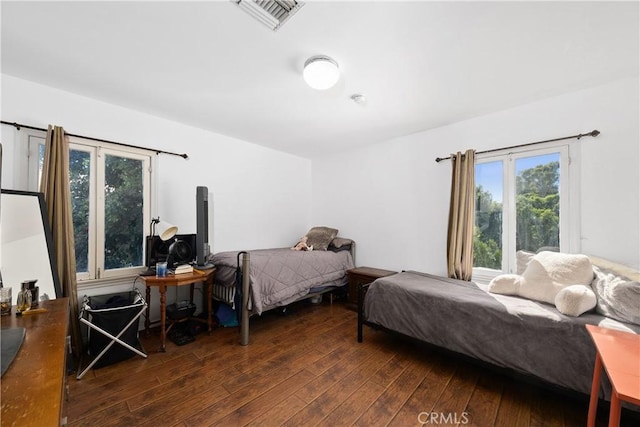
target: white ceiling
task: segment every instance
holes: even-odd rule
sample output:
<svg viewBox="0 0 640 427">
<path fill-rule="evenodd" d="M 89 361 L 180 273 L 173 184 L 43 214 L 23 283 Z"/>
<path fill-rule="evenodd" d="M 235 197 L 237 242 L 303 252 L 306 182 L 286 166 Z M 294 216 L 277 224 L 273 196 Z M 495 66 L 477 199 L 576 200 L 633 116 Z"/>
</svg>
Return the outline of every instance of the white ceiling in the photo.
<svg viewBox="0 0 640 427">
<path fill-rule="evenodd" d="M 639 2 L 360 2 L 310 1 L 277 32 L 271 31 L 229 1 L 163 2 L 1 2 L 1 72 L 11 75 L 309 158 L 328 152 L 382 141 L 626 77 L 639 76 Z M 305 59 L 318 53 L 330 56 L 340 64 L 342 75 L 338 85 L 326 91 L 316 91 L 306 86 L 301 76 Z M 351 94 L 364 93 L 369 100 L 363 107 L 350 101 Z"/>
</svg>

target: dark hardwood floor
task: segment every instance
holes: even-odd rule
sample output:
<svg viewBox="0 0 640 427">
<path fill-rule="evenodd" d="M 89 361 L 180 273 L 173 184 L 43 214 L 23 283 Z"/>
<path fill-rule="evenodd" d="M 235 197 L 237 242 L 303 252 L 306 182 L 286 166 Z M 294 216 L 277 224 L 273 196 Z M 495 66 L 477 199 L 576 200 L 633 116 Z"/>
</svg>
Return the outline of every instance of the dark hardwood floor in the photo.
<svg viewBox="0 0 640 427">
<path fill-rule="evenodd" d="M 266 426 L 351 425 L 368 426 L 451 425 L 488 426 L 585 426 L 588 404 L 587 398 L 575 399 L 510 378 L 416 343 L 367 328 L 363 344 L 356 343 L 356 313 L 347 309 L 343 302 L 325 303 L 318 305 L 295 303 L 285 315 L 270 313 L 251 319 L 250 346 L 240 346 L 238 328 L 218 328 L 211 335 L 199 334 L 194 342 L 179 347 L 167 340 L 167 353 L 158 353 L 159 336 L 157 332 L 148 337 L 141 333 L 142 341 L 149 354 L 147 360 L 137 356 L 128 360 L 88 372 L 80 381 L 70 376 L 70 400 L 68 406 L 68 418 L 70 426 L 170 426 L 239 425 Z M 598 426 L 606 425 L 607 410 L 599 409 Z"/>
</svg>

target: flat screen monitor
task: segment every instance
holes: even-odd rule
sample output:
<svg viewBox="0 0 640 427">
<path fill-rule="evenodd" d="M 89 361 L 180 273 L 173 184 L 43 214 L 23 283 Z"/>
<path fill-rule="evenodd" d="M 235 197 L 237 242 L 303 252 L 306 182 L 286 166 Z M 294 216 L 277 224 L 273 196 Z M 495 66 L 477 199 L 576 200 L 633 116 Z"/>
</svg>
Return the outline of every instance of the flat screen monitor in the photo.
<svg viewBox="0 0 640 427">
<path fill-rule="evenodd" d="M 176 265 L 193 263 L 196 258 L 196 234 L 179 234 L 166 241 L 162 241 L 159 236 L 148 236 L 146 241 L 147 267 L 154 268 L 157 262 L 170 261 L 172 265 L 167 267 L 172 268 Z M 172 259 L 169 261 L 169 247 L 176 242 Z"/>
</svg>

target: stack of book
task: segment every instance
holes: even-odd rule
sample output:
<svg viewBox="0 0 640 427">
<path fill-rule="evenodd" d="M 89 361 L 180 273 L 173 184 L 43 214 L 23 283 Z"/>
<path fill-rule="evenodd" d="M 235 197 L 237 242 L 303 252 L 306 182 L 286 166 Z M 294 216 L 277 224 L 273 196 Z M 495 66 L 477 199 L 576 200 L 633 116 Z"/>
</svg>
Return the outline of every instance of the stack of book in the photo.
<svg viewBox="0 0 640 427">
<path fill-rule="evenodd" d="M 174 273 L 175 275 L 182 274 L 192 273 L 194 269 L 192 268 L 194 267 L 188 264 L 182 264 L 180 265 L 179 265 L 175 268 Z"/>
</svg>

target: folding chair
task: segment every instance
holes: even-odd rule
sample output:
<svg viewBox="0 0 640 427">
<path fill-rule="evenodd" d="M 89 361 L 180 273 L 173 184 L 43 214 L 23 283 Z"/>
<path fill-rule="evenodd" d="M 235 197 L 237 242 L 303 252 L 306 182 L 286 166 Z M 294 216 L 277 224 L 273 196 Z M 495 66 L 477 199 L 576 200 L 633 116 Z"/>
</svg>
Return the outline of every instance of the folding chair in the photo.
<svg viewBox="0 0 640 427">
<path fill-rule="evenodd" d="M 88 327 L 88 354 L 94 356 L 89 365 L 83 371 L 81 363 L 78 370 L 77 379 L 81 379 L 89 369 L 101 367 L 127 359 L 137 354 L 145 358 L 147 354 L 142 350 L 133 346 L 140 345 L 138 338 L 138 319 L 146 311 L 147 303 L 137 289 L 129 292 L 88 297 L 84 297 L 79 320 Z M 120 345 L 114 347 L 116 343 Z"/>
</svg>

